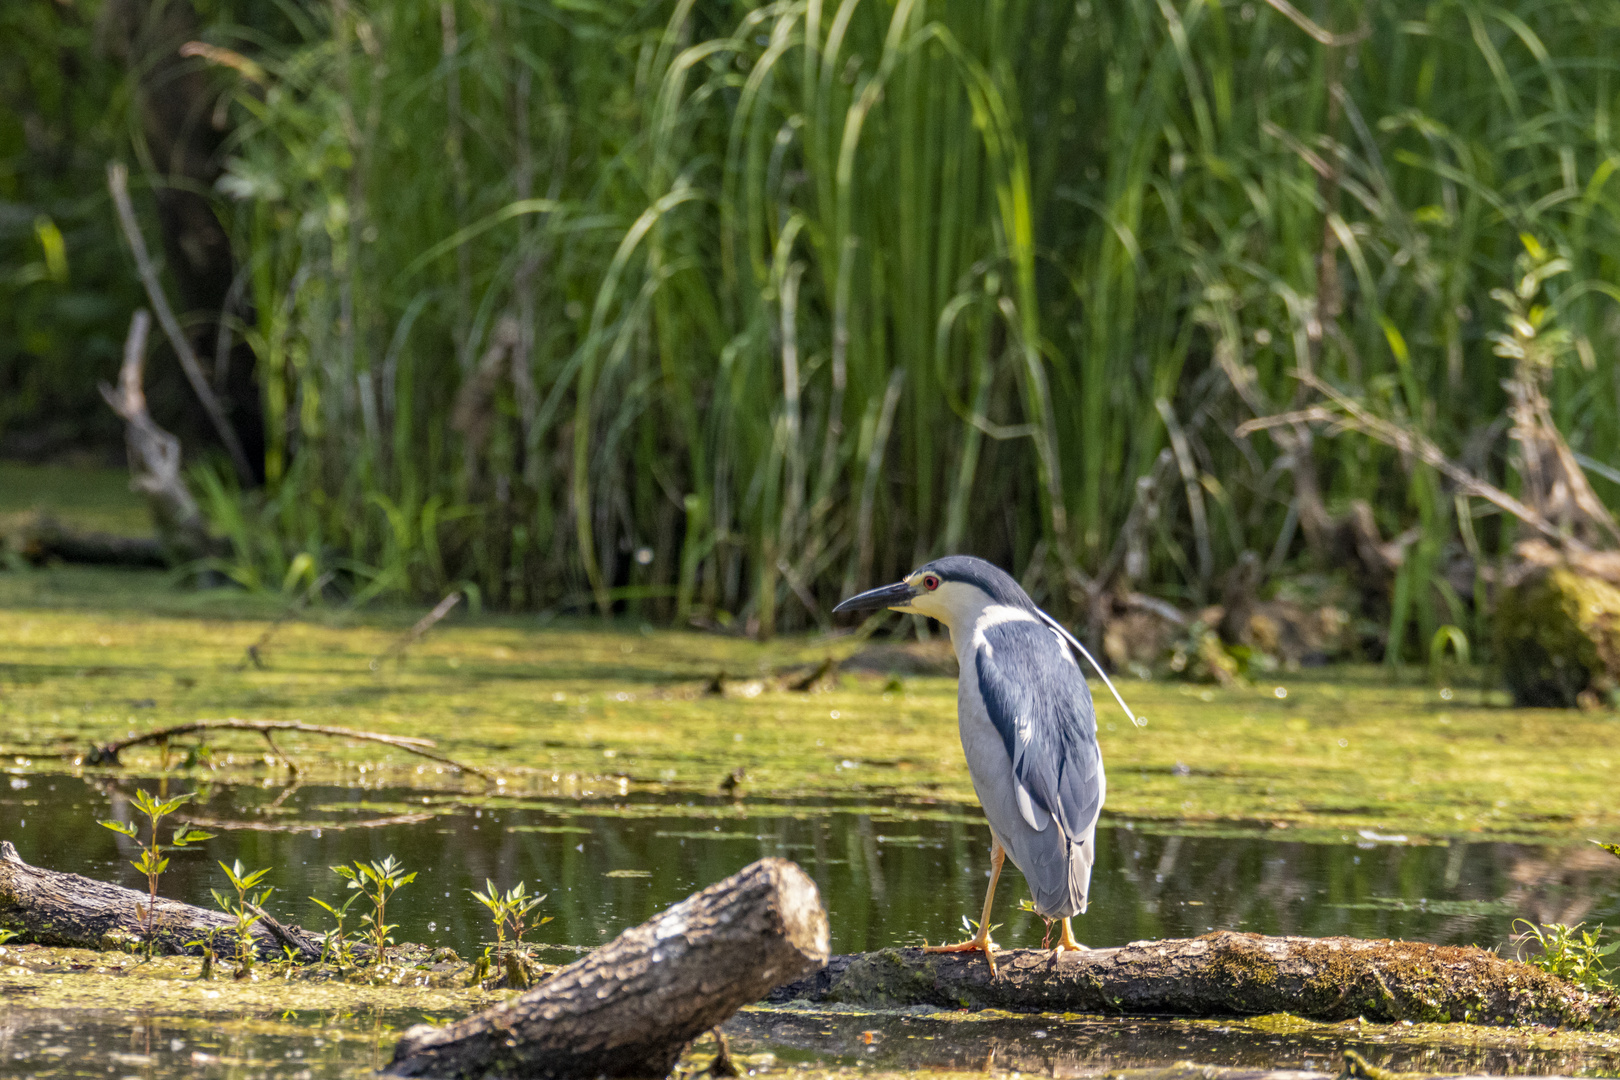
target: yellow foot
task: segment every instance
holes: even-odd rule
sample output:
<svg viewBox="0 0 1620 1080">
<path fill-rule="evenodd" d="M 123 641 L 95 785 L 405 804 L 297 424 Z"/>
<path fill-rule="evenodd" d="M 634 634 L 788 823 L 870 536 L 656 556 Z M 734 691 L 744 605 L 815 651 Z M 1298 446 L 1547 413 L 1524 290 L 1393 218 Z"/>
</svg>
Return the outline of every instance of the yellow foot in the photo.
<svg viewBox="0 0 1620 1080">
<path fill-rule="evenodd" d="M 997 971 L 992 951 L 998 948 L 986 935 L 951 945 L 933 946 L 924 945 L 923 952 L 948 953 L 981 951 L 985 954 L 990 970 L 992 978 L 996 977 Z"/>
<path fill-rule="evenodd" d="M 1061 931 L 1059 940 L 1053 951 L 1055 957 L 1066 951 L 1090 951 L 1088 946 L 1078 942 L 1073 936 L 1069 920 L 1066 918 L 1061 921 Z"/>
</svg>

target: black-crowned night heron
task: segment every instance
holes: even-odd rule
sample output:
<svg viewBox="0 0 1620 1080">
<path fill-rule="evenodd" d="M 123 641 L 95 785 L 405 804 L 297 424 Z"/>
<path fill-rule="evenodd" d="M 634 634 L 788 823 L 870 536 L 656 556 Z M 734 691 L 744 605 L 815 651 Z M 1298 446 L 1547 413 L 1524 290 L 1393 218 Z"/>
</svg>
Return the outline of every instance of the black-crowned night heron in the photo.
<svg viewBox="0 0 1620 1080">
<path fill-rule="evenodd" d="M 1039 609 L 1011 576 L 983 559 L 953 555 L 930 562 L 897 583 L 863 592 L 837 605 L 835 613 L 885 608 L 932 617 L 948 627 L 959 662 L 959 732 L 972 782 L 989 823 L 993 839 L 989 885 L 976 937 L 958 944 L 932 947 L 929 951 L 983 951 L 994 974 L 990 923 L 992 902 L 1004 858 L 1010 858 L 1027 879 L 1037 913 L 1049 922 L 1061 920 L 1058 950 L 1085 949 L 1074 938 L 1069 918 L 1086 910 L 1094 850 L 1094 835 L 1106 787 L 1091 695 L 1077 658 L 1084 657 L 1104 680 L 1128 716 L 1137 721 L 1089 652 L 1053 618 Z"/>
</svg>

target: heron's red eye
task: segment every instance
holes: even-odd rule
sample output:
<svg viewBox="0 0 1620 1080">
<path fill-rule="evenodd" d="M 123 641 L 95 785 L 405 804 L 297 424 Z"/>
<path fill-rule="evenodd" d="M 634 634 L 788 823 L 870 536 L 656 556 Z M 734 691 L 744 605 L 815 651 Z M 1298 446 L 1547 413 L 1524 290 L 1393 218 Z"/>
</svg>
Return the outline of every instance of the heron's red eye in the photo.
<svg viewBox="0 0 1620 1080">
<path fill-rule="evenodd" d="M 936 590 L 939 586 L 941 580 L 936 576 L 930 574 L 924 577 L 923 581 L 924 587 L 930 591 Z"/>
</svg>

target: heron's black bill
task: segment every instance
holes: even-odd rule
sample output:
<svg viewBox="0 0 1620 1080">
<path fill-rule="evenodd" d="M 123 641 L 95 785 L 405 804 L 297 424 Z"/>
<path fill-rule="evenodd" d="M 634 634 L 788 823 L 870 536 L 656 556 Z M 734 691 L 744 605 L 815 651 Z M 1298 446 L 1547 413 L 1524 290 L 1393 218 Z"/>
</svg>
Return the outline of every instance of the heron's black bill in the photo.
<svg viewBox="0 0 1620 1080">
<path fill-rule="evenodd" d="M 839 604 L 833 609 L 834 613 L 881 609 L 910 603 L 915 595 L 913 587 L 904 581 L 897 583 L 869 590 L 853 596 Z"/>
</svg>

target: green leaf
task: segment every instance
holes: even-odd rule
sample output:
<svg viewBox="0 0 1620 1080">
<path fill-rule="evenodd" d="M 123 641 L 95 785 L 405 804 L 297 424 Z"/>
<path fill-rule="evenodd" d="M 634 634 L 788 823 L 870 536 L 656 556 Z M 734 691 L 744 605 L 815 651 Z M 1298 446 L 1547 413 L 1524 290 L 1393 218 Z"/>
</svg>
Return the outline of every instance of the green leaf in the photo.
<svg viewBox="0 0 1620 1080">
<path fill-rule="evenodd" d="M 173 841 L 175 847 L 183 847 L 188 844 L 195 843 L 215 838 L 215 834 L 193 829 L 176 831 Z"/>
<path fill-rule="evenodd" d="M 102 826 L 123 835 L 133 838 L 137 836 L 138 830 L 133 824 L 110 820 L 97 821 Z"/>
<path fill-rule="evenodd" d="M 1620 858 L 1620 844 L 1613 844 L 1595 840 L 1591 840 L 1592 844 L 1593 843 L 1619 858 Z"/>
<path fill-rule="evenodd" d="M 195 797 L 195 793 L 188 792 L 177 795 L 162 802 L 157 808 L 158 816 L 166 816 L 172 813 L 186 802 Z"/>
</svg>

